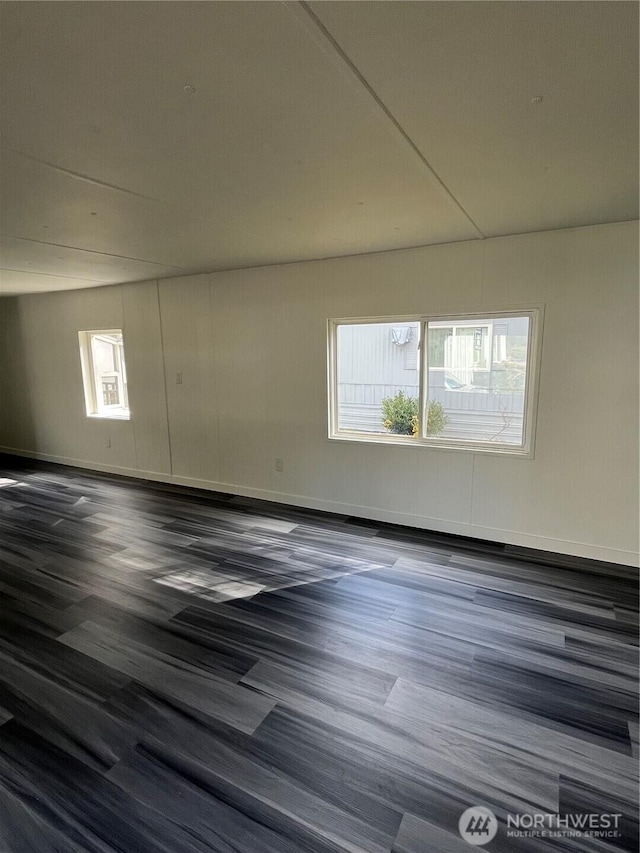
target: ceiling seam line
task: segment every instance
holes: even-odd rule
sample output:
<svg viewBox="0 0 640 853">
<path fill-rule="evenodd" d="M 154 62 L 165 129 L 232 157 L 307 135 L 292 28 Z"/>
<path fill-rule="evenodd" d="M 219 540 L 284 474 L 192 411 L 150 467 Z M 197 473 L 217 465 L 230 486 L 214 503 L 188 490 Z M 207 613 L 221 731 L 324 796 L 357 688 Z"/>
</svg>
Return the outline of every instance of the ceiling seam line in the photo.
<svg viewBox="0 0 640 853">
<path fill-rule="evenodd" d="M 106 182 L 38 158 L 7 146 L 0 146 L 3 149 L 51 170 L 100 188 L 107 189 L 138 199 L 161 205 L 173 211 L 181 211 L 185 213 L 192 213 L 193 209 L 178 203 L 164 200 L 142 194 L 111 183 Z M 262 239 L 269 239 L 266 234 L 258 233 L 235 226 L 225 225 L 216 222 L 217 227 L 224 228 L 227 232 L 245 234 Z"/>
<path fill-rule="evenodd" d="M 133 191 L 120 186 L 103 181 L 38 158 L 16 149 L 11 148 L 7 146 L 2 146 L 5 150 L 52 170 L 93 185 L 119 192 L 137 198 L 170 207 L 176 206 L 168 202 Z"/>
<path fill-rule="evenodd" d="M 102 283 L 102 280 L 88 278 L 84 277 L 41 272 L 34 270 L 30 270 L 5 267 L 0 267 L 0 272 L 16 272 L 39 276 L 54 277 L 83 281 L 87 281 L 95 283 Z"/>
<path fill-rule="evenodd" d="M 300 0 L 300 5 L 331 46 L 340 57 L 387 118 L 393 125 L 446 194 L 477 232 L 483 240 L 487 238 L 467 211 L 455 196 L 427 159 L 384 102 L 369 83 L 336 39 L 309 6 L 306 0 Z"/>
<path fill-rule="evenodd" d="M 127 256 L 121 256 L 116 254 L 62 244 L 15 235 L 7 234 L 0 234 L 0 240 L 4 237 L 12 239 L 21 240 L 28 242 L 32 242 L 41 245 L 53 246 L 74 251 L 82 252 L 113 258 L 168 268 L 176 270 L 182 270 L 188 273 L 190 268 L 185 268 L 175 264 L 163 263 Z"/>
</svg>

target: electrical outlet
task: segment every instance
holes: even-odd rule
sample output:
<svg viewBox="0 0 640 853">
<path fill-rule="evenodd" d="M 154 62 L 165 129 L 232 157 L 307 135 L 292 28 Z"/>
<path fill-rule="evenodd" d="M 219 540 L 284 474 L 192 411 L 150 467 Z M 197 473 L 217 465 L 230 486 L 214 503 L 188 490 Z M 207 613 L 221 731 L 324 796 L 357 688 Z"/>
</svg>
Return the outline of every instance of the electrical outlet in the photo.
<svg viewBox="0 0 640 853">
<path fill-rule="evenodd" d="M 176 384 L 180 385 L 183 384 L 183 376 L 182 371 L 180 371 L 176 373 Z"/>
<path fill-rule="evenodd" d="M 278 472 L 283 472 L 283 459 L 279 458 L 275 458 L 275 470 Z"/>
<path fill-rule="evenodd" d="M 109 448 L 111 447 L 111 441 L 110 437 L 107 437 L 106 440 L 106 447 Z"/>
</svg>

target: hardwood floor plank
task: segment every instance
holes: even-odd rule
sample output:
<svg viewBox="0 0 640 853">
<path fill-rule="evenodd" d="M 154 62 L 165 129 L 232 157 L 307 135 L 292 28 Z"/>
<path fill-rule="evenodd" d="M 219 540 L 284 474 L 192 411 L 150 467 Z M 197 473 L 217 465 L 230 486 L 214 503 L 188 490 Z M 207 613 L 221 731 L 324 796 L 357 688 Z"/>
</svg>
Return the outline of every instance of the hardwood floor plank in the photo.
<svg viewBox="0 0 640 853">
<path fill-rule="evenodd" d="M 182 664 L 204 673 L 211 673 L 234 684 L 255 665 L 258 659 L 239 650 L 217 649 L 210 645 L 203 644 L 200 639 L 191 640 L 178 623 L 142 616 L 97 596 L 91 596 L 65 611 L 76 623 L 75 628 L 83 622 L 90 622 L 122 636 L 148 648 L 149 653 L 161 653 Z"/>
<path fill-rule="evenodd" d="M 596 677 L 586 680 L 582 675 L 571 672 L 560 673 L 532 665 L 518 657 L 481 652 L 475 656 L 472 668 L 473 677 L 481 682 L 486 695 L 491 695 L 504 702 L 506 696 L 510 706 L 526 711 L 552 727 L 570 728 L 576 735 L 589 739 L 604 740 L 610 748 L 631 754 L 627 720 L 637 707 L 637 692 L 621 688 L 613 689 L 610 685 L 599 683 Z"/>
<path fill-rule="evenodd" d="M 574 731 L 557 731 L 549 728 L 545 719 L 523 719 L 512 706 L 493 705 L 453 695 L 399 678 L 385 703 L 385 707 L 403 716 L 428 725 L 429 721 L 444 722 L 448 728 L 498 745 L 506 751 L 518 754 L 532 765 L 559 774 L 572 770 L 574 774 L 593 783 L 607 779 L 608 790 L 618 790 L 621 796 L 629 797 L 638 777 L 637 767 L 627 752 L 613 753 L 606 741 L 584 744 Z"/>
<path fill-rule="evenodd" d="M 20 791 L 17 781 L 9 778 L 8 772 L 0 777 L 0 800 L 2 804 L 2 818 L 0 822 L 0 850 L 12 853 L 63 853 L 85 853 L 89 849 L 82 839 L 76 843 L 70 836 L 61 821 L 48 821 L 42 813 L 44 809 L 35 809 L 31 803 L 27 785 Z"/>
<path fill-rule="evenodd" d="M 400 815 L 387 833 L 362 817 L 354 817 L 342 809 L 290 782 L 287 777 L 255 762 L 231 749 L 222 747 L 205 758 L 189 756 L 150 739 L 135 750 L 134 754 L 111 771 L 108 777 L 133 796 L 138 796 L 145 803 L 170 814 L 176 810 L 176 792 L 187 801 L 180 804 L 180 815 L 189 814 L 188 826 L 198 831 L 200 822 L 204 822 L 210 835 L 222 832 L 229 840 L 229 849 L 234 849 L 238 828 L 244 824 L 251 836 L 255 836 L 255 827 L 268 827 L 268 840 L 264 838 L 258 848 L 270 851 L 303 850 L 312 853 L 386 853 L 393 839 Z M 231 812 L 225 823 L 215 818 L 221 803 Z M 249 851 L 254 849 L 245 838 L 246 847 L 236 848 Z"/>
<path fill-rule="evenodd" d="M 291 691 L 309 696 L 318 697 L 338 707 L 342 706 L 351 707 L 365 701 L 383 704 L 394 684 L 396 679 L 377 670 L 355 665 L 343 658 L 334 657 L 329 661 L 328 656 L 319 654 L 309 661 L 292 660 L 285 664 L 268 661 L 260 661 L 241 679 L 241 683 L 257 687 L 262 691 L 276 697 L 287 694 Z"/>
<path fill-rule="evenodd" d="M 23 627 L 20 631 L 11 631 L 9 637 L 0 637 L 0 653 L 10 660 L 44 676 L 53 675 L 59 684 L 79 694 L 102 701 L 121 688 L 130 681 L 130 677 L 105 664 L 90 658 L 74 649 Z"/>
<path fill-rule="evenodd" d="M 366 744 L 365 749 L 381 763 L 390 754 L 390 764 L 394 773 L 417 773 L 441 780 L 447 779 L 456 785 L 465 785 L 479 797 L 488 797 L 516 809 L 530 802 L 549 810 L 557 806 L 557 775 L 550 771 L 530 766 L 528 758 L 505 753 L 488 742 L 454 732 L 441 723 L 418 723 L 415 719 L 385 708 L 376 703 L 360 701 L 358 709 L 336 706 L 332 701 L 324 701 L 288 683 L 266 684 L 248 675 L 242 681 L 258 690 L 277 699 L 279 706 L 311 718 L 318 724 L 326 727 L 325 738 L 345 738 Z"/>
<path fill-rule="evenodd" d="M 457 834 L 455 835 L 410 814 L 405 814 L 402 821 L 401 826 L 393 846 L 391 853 L 429 853 L 435 849 L 440 853 L 468 853 L 469 845 Z"/>
<path fill-rule="evenodd" d="M 638 846 L 638 645 L 637 572 L 627 567 L 539 552 L 166 484 L 144 482 L 4 457 L 0 468 L 0 853 L 456 853 L 469 847 L 457 831 L 460 815 L 472 805 L 487 805 L 498 818 L 498 833 L 486 849 L 500 853 L 628 853 Z M 507 816 L 558 813 L 614 811 L 621 815 L 621 837 L 509 838 Z"/>
<path fill-rule="evenodd" d="M 152 648 L 133 639 L 129 636 L 93 622 L 87 621 L 58 638 L 57 642 L 75 649 L 89 658 L 99 661 L 131 678 L 183 701 L 246 732 L 252 732 L 275 705 L 274 701 L 237 686 L 221 676 L 185 662 L 180 658 Z"/>
<path fill-rule="evenodd" d="M 620 838 L 613 842 L 614 849 L 636 853 L 639 833 L 637 802 L 634 796 L 626 799 L 602 786 L 592 786 L 576 779 L 568 773 L 560 777 L 560 797 L 559 808 L 560 814 L 600 814 L 619 815 L 617 821 L 612 822 L 612 829 L 616 823 L 620 831 Z M 597 838 L 591 849 L 601 849 Z M 585 845 L 588 850 L 590 845 Z"/>
<path fill-rule="evenodd" d="M 48 853 L 61 836 L 68 841 L 68 849 L 76 849 L 93 853 L 114 853 L 122 851 L 144 851 L 148 853 L 210 853 L 211 847 L 191 835 L 162 814 L 121 789 L 106 776 L 94 770 L 22 726 L 13 720 L 0 728 L 0 777 L 18 805 L 30 811 L 41 852 Z M 25 838 L 20 832 L 10 853 L 21 853 L 27 850 Z"/>
<path fill-rule="evenodd" d="M 523 772 L 524 765 L 487 745 L 447 730 L 442 724 L 429 721 L 422 725 L 404 715 L 372 708 L 358 713 L 323 707 L 316 701 L 307 700 L 304 707 L 293 708 L 289 702 L 282 702 L 257 730 L 251 741 L 251 750 L 275 767 L 282 767 L 292 775 L 304 775 L 305 762 L 313 760 L 322 776 L 335 774 L 341 785 L 372 797 L 395 811 L 411 813 L 455 830 L 459 816 L 470 804 L 489 800 L 497 811 L 517 810 L 526 802 L 547 811 L 558 806 L 558 776 L 545 770 Z M 317 784 L 308 775 L 304 785 Z"/>
<path fill-rule="evenodd" d="M 23 664 L 14 663 L 5 655 L 0 652 L 0 703 L 29 731 L 37 733 L 48 742 L 57 746 L 67 754 L 75 757 L 94 769 L 109 769 L 138 739 L 137 734 L 111 716 L 101 701 L 78 692 L 70 685 L 60 685 L 55 679 L 33 671 Z"/>
</svg>

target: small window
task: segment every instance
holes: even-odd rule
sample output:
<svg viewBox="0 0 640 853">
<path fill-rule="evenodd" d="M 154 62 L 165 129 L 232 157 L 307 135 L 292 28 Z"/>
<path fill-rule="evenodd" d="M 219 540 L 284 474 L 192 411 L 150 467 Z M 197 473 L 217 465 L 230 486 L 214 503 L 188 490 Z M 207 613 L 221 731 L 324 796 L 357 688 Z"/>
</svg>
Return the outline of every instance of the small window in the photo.
<svg viewBox="0 0 640 853">
<path fill-rule="evenodd" d="M 539 309 L 518 312 L 422 318 L 330 321 L 330 437 L 402 443 L 528 455 L 532 452 L 539 331 Z"/>
<path fill-rule="evenodd" d="M 79 341 L 86 411 L 87 416 L 104 418 L 129 419 L 130 415 L 122 330 L 117 330 L 79 331 Z"/>
</svg>

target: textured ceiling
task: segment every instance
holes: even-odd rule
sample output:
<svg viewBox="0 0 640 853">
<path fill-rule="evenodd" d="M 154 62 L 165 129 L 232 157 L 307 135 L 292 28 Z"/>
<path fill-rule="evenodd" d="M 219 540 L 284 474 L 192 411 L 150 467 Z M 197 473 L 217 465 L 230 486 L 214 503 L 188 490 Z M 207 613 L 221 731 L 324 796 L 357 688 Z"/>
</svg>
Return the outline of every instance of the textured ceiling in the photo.
<svg viewBox="0 0 640 853">
<path fill-rule="evenodd" d="M 280 3 L 276 2 L 2 2 L 1 85 L 2 147 L 0 293 L 53 290 L 358 253 L 638 218 L 638 5 L 631 2 L 365 2 Z"/>
</svg>

